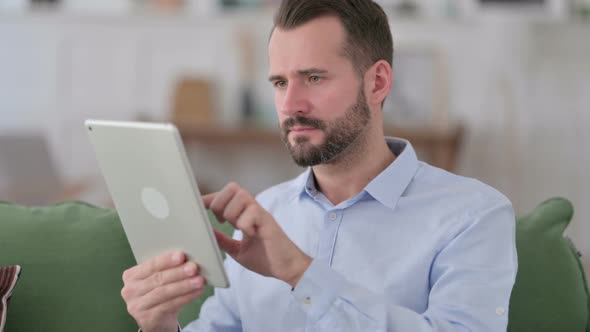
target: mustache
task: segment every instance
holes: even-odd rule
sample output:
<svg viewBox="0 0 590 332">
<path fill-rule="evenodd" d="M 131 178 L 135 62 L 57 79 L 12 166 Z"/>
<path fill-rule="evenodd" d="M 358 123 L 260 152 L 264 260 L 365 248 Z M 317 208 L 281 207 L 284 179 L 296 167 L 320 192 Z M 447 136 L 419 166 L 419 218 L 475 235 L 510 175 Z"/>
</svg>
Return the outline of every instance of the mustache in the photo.
<svg viewBox="0 0 590 332">
<path fill-rule="evenodd" d="M 292 117 L 287 119 L 283 121 L 282 127 L 284 132 L 290 131 L 292 127 L 297 125 L 301 126 L 310 127 L 310 128 L 323 130 L 326 128 L 326 124 L 321 120 L 312 118 L 298 116 Z"/>
</svg>

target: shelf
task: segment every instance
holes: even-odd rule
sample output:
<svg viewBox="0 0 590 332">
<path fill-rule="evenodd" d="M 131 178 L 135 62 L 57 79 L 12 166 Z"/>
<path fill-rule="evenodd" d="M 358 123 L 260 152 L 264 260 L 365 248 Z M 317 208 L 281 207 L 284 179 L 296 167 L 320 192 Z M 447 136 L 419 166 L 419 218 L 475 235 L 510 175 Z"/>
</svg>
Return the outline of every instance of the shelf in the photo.
<svg viewBox="0 0 590 332">
<path fill-rule="evenodd" d="M 385 135 L 399 137 L 409 140 L 421 156 L 426 161 L 434 165 L 450 171 L 454 171 L 463 135 L 463 129 L 460 125 L 447 128 L 427 127 L 400 128 L 390 127 L 385 128 Z M 187 145 L 194 143 L 219 146 L 228 145 L 255 145 L 278 146 L 283 144 L 279 136 L 278 129 L 260 128 L 247 126 L 234 128 L 228 128 L 213 126 L 178 124 L 177 125 L 183 140 Z"/>
</svg>

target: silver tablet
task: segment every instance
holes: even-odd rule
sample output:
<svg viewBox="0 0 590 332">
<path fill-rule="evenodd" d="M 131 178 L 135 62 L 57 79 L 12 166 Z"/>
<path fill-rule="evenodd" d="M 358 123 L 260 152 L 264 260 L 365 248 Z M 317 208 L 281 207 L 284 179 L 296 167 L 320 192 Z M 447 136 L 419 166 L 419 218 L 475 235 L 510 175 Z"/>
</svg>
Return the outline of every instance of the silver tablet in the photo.
<svg viewBox="0 0 590 332">
<path fill-rule="evenodd" d="M 201 273 L 210 285 L 217 287 L 228 287 L 229 283 L 223 264 L 221 253 L 218 246 L 178 131 L 174 125 L 146 123 L 87 120 L 85 124 L 100 166 L 136 260 L 140 263 L 169 250 L 178 249 L 186 253 L 189 259 L 199 265 Z"/>
</svg>

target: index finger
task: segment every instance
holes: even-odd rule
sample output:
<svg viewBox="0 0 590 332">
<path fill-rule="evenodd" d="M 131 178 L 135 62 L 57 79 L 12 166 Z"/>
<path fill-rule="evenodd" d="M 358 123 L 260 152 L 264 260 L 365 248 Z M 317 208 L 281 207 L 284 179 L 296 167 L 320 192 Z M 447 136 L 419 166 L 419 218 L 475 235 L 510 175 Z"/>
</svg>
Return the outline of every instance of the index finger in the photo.
<svg viewBox="0 0 590 332">
<path fill-rule="evenodd" d="M 129 277 L 135 279 L 145 279 L 149 277 L 155 273 L 169 269 L 178 266 L 182 264 L 186 261 L 186 255 L 179 251 L 170 251 L 150 259 L 140 264 L 129 270 Z"/>
<path fill-rule="evenodd" d="M 213 193 L 207 194 L 202 196 L 203 204 L 204 202 L 205 208 L 207 208 L 208 209 L 210 205 L 218 193 L 219 192 L 215 192 Z"/>
</svg>

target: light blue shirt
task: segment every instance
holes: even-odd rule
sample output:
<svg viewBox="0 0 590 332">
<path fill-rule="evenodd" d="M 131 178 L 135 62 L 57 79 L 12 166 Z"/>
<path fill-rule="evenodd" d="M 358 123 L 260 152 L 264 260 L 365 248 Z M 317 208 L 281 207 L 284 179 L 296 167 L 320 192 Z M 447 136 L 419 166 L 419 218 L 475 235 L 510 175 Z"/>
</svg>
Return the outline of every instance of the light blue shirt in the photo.
<svg viewBox="0 0 590 332">
<path fill-rule="evenodd" d="M 509 300 L 517 269 L 514 211 L 508 199 L 492 188 L 476 180 L 455 175 L 417 160 L 414 149 L 407 141 L 387 137 L 388 145 L 397 158 L 359 194 L 335 206 L 315 187 L 313 172 L 309 169 L 295 179 L 268 189 L 258 196 L 259 203 L 272 214 L 287 234 L 313 261 L 293 291 L 287 283 L 251 272 L 229 258 L 224 262 L 232 285 L 227 289 L 217 289 L 215 295 L 207 300 L 200 313 L 200 319 L 188 325 L 183 331 L 270 331 L 385 331 L 400 332 L 449 331 L 498 332 L 507 330 Z"/>
</svg>

